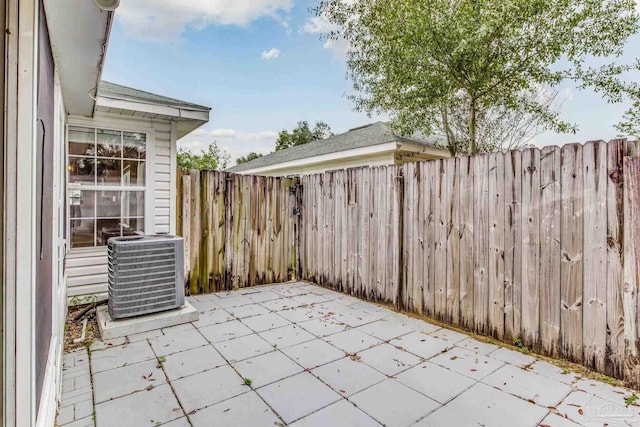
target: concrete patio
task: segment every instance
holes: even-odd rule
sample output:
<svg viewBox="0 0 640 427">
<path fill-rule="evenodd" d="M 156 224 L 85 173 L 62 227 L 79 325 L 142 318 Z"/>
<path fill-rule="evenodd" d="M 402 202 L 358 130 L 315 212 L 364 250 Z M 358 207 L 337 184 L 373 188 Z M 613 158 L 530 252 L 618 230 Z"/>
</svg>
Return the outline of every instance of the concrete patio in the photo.
<svg viewBox="0 0 640 427">
<path fill-rule="evenodd" d="M 287 283 L 189 298 L 201 313 L 197 322 L 92 345 L 90 355 L 86 350 L 65 354 L 62 399 L 57 425 L 66 427 L 191 426 L 256 427 L 405 426 L 611 426 L 640 424 L 640 407 L 624 405 L 631 391 L 580 377 L 531 356 L 486 343 L 361 300 L 306 283 Z"/>
</svg>

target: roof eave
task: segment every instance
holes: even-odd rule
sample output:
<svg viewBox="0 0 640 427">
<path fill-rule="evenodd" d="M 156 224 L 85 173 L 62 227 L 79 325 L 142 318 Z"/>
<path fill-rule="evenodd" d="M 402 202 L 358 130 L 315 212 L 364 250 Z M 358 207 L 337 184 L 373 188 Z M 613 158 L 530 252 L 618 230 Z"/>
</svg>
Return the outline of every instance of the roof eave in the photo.
<svg viewBox="0 0 640 427">
<path fill-rule="evenodd" d="M 164 119 L 177 122 L 177 132 L 176 137 L 180 139 L 208 122 L 211 108 L 205 107 L 198 109 L 193 106 L 171 106 L 160 103 L 141 102 L 121 97 L 99 95 L 96 99 L 96 108 L 105 112 L 110 112 L 111 110 L 143 113 Z"/>
<path fill-rule="evenodd" d="M 45 0 L 45 8 L 51 44 L 55 59 L 55 64 L 60 76 L 60 83 L 65 107 L 70 114 L 91 117 L 95 112 L 96 104 L 95 97 L 103 69 L 114 16 L 114 12 L 101 10 L 94 1 L 76 0 L 69 0 L 62 6 L 50 0 Z"/>
</svg>

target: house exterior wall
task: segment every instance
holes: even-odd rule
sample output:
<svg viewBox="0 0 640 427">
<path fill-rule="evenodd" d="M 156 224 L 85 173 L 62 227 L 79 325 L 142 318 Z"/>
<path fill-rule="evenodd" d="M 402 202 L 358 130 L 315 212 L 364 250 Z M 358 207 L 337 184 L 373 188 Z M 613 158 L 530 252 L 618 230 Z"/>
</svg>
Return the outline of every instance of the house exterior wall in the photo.
<svg viewBox="0 0 640 427">
<path fill-rule="evenodd" d="M 306 164 L 286 166 L 282 167 L 275 165 L 271 168 L 264 168 L 264 170 L 248 170 L 236 172 L 239 174 L 248 175 L 275 176 L 282 176 L 305 175 L 320 173 L 333 170 L 360 167 L 393 165 L 395 161 L 395 155 L 392 150 L 387 152 L 377 153 L 370 155 L 364 155 L 357 157 L 352 157 L 341 159 L 333 159 L 328 161 Z"/>
<path fill-rule="evenodd" d="M 447 150 L 426 145 L 398 141 L 375 145 L 337 152 L 261 167 L 248 169 L 234 172 L 233 167 L 230 171 L 239 174 L 247 175 L 278 176 L 309 175 L 334 170 L 362 167 L 369 167 L 393 165 L 401 165 L 405 163 L 451 157 Z"/>
<path fill-rule="evenodd" d="M 55 140 L 54 125 L 56 121 L 55 114 L 55 69 L 44 7 L 41 2 L 39 6 L 40 11 L 38 27 L 38 70 L 37 93 L 37 118 L 38 124 L 36 136 L 37 151 L 36 164 L 36 191 L 38 195 L 36 210 L 36 242 L 37 246 L 36 273 L 36 345 L 36 412 L 39 407 L 47 366 L 49 350 L 53 331 L 52 327 L 53 315 L 54 258 L 53 245 L 49 243 L 54 241 L 54 224 L 49 220 L 53 218 L 54 202 L 54 164 Z"/>
<path fill-rule="evenodd" d="M 148 159 L 146 177 L 145 215 L 145 234 L 168 233 L 175 233 L 175 184 L 175 157 L 176 153 L 175 124 L 168 120 L 162 120 L 97 112 L 94 118 L 69 117 L 68 125 L 94 127 L 147 133 L 147 151 Z M 66 255 L 67 277 L 66 281 L 68 302 L 73 305 L 94 300 L 96 296 L 100 299 L 105 299 L 107 291 L 107 260 L 106 247 L 71 249 Z"/>
</svg>

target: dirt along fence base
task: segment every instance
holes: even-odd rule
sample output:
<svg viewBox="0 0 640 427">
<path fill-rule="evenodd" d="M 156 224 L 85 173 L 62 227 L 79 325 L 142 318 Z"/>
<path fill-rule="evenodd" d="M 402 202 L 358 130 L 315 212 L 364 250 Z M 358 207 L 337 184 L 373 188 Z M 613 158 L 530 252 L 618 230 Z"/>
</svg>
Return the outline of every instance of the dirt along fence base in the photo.
<svg viewBox="0 0 640 427">
<path fill-rule="evenodd" d="M 191 172 L 179 174 L 178 223 L 188 249 L 188 285 L 192 294 L 281 281 L 296 277 L 367 299 L 383 302 L 513 344 L 514 340 L 540 354 L 567 359 L 640 387 L 640 343 L 638 286 L 640 282 L 640 162 L 638 143 L 622 139 L 508 152 L 413 163 L 397 166 L 341 170 L 296 178 L 272 178 L 234 175 L 220 172 Z"/>
</svg>

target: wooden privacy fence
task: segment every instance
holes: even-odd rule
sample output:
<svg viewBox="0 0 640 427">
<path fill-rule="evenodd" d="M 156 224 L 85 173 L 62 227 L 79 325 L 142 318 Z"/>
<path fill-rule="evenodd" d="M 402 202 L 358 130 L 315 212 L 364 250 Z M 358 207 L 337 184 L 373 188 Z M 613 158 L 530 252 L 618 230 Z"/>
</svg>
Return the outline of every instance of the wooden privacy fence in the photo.
<svg viewBox="0 0 640 427">
<path fill-rule="evenodd" d="M 640 315 L 638 295 L 640 256 L 636 248 L 640 238 L 640 160 L 637 142 L 617 140 L 509 152 L 382 167 L 341 170 L 294 179 L 263 178 L 208 172 L 183 174 L 179 194 L 190 194 L 179 202 L 184 220 L 179 219 L 189 249 L 190 289 L 194 292 L 281 281 L 293 276 L 368 299 L 383 302 L 509 342 L 518 339 L 536 352 L 577 362 L 640 387 Z"/>
<path fill-rule="evenodd" d="M 177 233 L 184 237 L 185 249 L 185 277 L 187 290 L 194 294 L 218 291 L 269 283 L 283 282 L 290 279 L 297 264 L 297 245 L 296 216 L 294 212 L 298 205 L 295 192 L 298 178 L 276 178 L 238 175 L 214 171 L 188 171 L 178 170 L 177 181 Z"/>
</svg>

